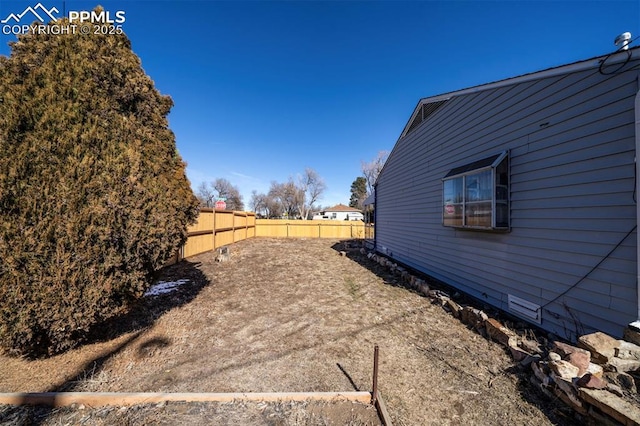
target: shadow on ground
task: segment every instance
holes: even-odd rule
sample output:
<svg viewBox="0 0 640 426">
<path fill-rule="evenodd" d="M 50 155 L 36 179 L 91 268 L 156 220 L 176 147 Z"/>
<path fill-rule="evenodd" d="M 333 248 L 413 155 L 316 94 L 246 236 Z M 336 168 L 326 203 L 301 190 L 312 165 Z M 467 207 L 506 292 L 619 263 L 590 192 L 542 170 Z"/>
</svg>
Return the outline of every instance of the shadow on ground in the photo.
<svg viewBox="0 0 640 426">
<path fill-rule="evenodd" d="M 184 260 L 176 264 L 166 267 L 159 271 L 156 283 L 161 281 L 168 282 L 175 282 L 179 280 L 189 280 L 183 284 L 176 287 L 173 291 L 153 296 L 145 296 L 135 303 L 127 313 L 97 325 L 91 330 L 89 339 L 87 343 L 93 343 L 111 340 L 118 337 L 131 332 L 145 329 L 154 324 L 157 319 L 172 309 L 185 305 L 192 301 L 209 282 L 206 276 L 200 269 L 201 263 Z"/>
<path fill-rule="evenodd" d="M 583 424 L 576 416 L 575 411 L 557 399 L 551 399 L 529 380 L 533 374 L 529 367 L 524 367 L 514 361 L 515 365 L 502 373 L 511 375 L 516 378 L 519 391 L 524 398 L 546 415 L 549 420 L 555 424 L 577 426 Z M 374 252 L 371 248 L 367 247 L 364 240 L 354 239 L 347 239 L 331 245 L 334 250 L 365 268 L 384 280 L 386 284 L 406 289 L 425 296 L 419 290 L 403 280 L 400 273 L 394 273 L 388 268 L 369 258 L 368 254 Z M 455 301 L 462 306 L 470 306 L 477 309 L 485 310 L 490 316 L 500 320 L 512 322 L 520 327 L 525 328 L 527 333 L 535 335 L 537 340 L 545 343 L 550 341 L 549 337 L 546 332 L 528 324 L 524 324 L 518 319 L 485 304 L 471 297 L 444 283 L 390 259 L 413 275 L 424 280 L 431 289 L 441 291 L 450 295 L 455 294 Z M 479 332 L 483 337 L 487 337 L 484 332 Z M 467 325 L 470 329 L 474 327 Z"/>
<path fill-rule="evenodd" d="M 331 248 L 342 255 L 359 264 L 384 280 L 384 283 L 395 286 L 402 286 L 400 278 L 389 271 L 389 269 L 371 260 L 366 255 L 373 250 L 366 248 L 364 240 L 356 239 L 349 239 L 347 240 L 342 240 L 332 245 Z M 365 249 L 363 254 L 360 249 Z"/>
<path fill-rule="evenodd" d="M 167 267 L 158 272 L 158 281 L 190 280 L 179 286 L 173 291 L 155 296 L 146 296 L 135 303 L 127 313 L 94 326 L 83 345 L 109 341 L 128 335 L 123 341 L 100 354 L 80 367 L 73 377 L 52 387 L 48 392 L 69 392 L 78 391 L 85 381 L 99 374 L 106 362 L 132 344 L 139 343 L 139 351 L 146 352 L 155 348 L 168 346 L 170 341 L 161 337 L 155 337 L 140 343 L 145 331 L 149 329 L 160 317 L 171 310 L 187 304 L 192 301 L 210 281 L 199 268 L 201 264 L 184 260 L 176 264 Z M 45 422 L 51 414 L 61 409 L 47 406 L 21 406 L 0 406 L 0 425 L 39 425 Z"/>
</svg>

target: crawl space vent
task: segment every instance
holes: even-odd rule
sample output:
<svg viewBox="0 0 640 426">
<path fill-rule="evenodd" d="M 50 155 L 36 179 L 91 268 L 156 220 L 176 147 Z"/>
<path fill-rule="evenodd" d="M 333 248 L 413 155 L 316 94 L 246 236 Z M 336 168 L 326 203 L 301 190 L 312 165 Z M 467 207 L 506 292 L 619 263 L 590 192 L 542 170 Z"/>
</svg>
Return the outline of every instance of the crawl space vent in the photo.
<svg viewBox="0 0 640 426">
<path fill-rule="evenodd" d="M 541 308 L 540 306 L 528 301 L 509 294 L 508 297 L 508 307 L 509 311 L 529 320 L 533 321 L 541 325 Z"/>
</svg>

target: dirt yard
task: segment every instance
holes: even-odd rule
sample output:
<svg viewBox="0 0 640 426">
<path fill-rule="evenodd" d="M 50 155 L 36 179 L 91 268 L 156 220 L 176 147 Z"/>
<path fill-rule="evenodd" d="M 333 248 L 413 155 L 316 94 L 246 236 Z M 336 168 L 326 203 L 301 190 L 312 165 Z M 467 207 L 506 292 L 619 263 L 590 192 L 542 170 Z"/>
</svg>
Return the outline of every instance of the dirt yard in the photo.
<svg viewBox="0 0 640 426">
<path fill-rule="evenodd" d="M 146 297 L 133 314 L 97 329 L 95 342 L 57 357 L 33 361 L 0 357 L 0 392 L 83 391 L 166 392 L 324 392 L 371 390 L 374 346 L 380 346 L 379 387 L 394 425 L 530 425 L 575 424 L 570 411 L 539 393 L 500 345 L 487 340 L 420 295 L 400 286 L 399 280 L 355 249 L 342 256 L 343 247 L 338 240 L 268 239 L 257 238 L 230 245 L 230 260 L 218 264 L 209 252 L 163 270 L 161 281 L 189 280 L 170 293 Z M 0 405 L 0 424 L 134 424 L 355 425 L 380 424 L 372 406 L 348 402 L 246 403 L 171 403 L 131 407 L 18 408 Z"/>
</svg>

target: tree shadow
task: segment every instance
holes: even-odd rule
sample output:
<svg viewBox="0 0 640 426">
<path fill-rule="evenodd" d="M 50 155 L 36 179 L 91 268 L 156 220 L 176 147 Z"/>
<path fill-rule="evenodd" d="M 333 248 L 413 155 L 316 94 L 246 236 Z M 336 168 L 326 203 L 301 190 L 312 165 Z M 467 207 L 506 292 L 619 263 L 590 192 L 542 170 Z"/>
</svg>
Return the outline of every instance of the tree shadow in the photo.
<svg viewBox="0 0 640 426">
<path fill-rule="evenodd" d="M 85 344 L 95 343 L 110 340 L 131 332 L 147 328 L 154 324 L 156 320 L 169 311 L 189 303 L 198 295 L 203 288 L 209 284 L 209 280 L 204 273 L 200 270 L 201 262 L 195 262 L 187 260 L 183 260 L 176 264 L 168 266 L 159 271 L 154 285 L 163 282 L 177 282 L 182 281 L 183 283 L 174 287 L 171 291 L 143 297 L 133 304 L 127 312 L 94 326 L 90 331 Z"/>
<path fill-rule="evenodd" d="M 144 358 L 156 350 L 169 346 L 171 342 L 167 338 L 155 336 L 141 342 L 145 334 L 161 316 L 174 309 L 190 303 L 210 281 L 200 269 L 201 263 L 184 260 L 176 264 L 166 267 L 159 271 L 156 283 L 160 281 L 168 282 L 180 280 L 188 280 L 170 292 L 142 297 L 124 314 L 95 325 L 91 330 L 87 339 L 82 342 L 81 346 L 113 340 L 128 335 L 123 341 L 101 353 L 78 368 L 74 376 L 49 388 L 46 393 L 80 391 L 87 382 L 100 374 L 108 360 L 134 344 L 138 344 L 136 356 Z M 45 422 L 55 413 L 64 409 L 54 407 L 55 397 L 43 398 L 43 402 L 37 405 L 25 405 L 34 403 L 25 396 L 22 405 L 0 407 L 0 424 L 23 425 L 39 425 Z"/>
</svg>

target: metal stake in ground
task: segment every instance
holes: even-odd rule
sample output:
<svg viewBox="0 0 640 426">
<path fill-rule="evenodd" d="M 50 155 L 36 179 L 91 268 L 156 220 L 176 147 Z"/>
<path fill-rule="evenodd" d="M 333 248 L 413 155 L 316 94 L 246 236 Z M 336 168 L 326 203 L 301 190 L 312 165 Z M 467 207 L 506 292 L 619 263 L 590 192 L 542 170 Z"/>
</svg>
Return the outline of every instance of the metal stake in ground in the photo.
<svg viewBox="0 0 640 426">
<path fill-rule="evenodd" d="M 378 390 L 378 367 L 379 349 L 378 345 L 374 345 L 374 361 L 373 384 L 373 388 L 371 397 L 371 404 L 375 407 L 382 422 L 384 426 L 393 426 L 389 415 L 386 408 L 386 405 L 383 400 L 381 395 L 379 395 Z"/>
<path fill-rule="evenodd" d="M 373 379 L 373 384 L 371 404 L 375 406 L 377 401 L 378 385 L 378 363 L 379 349 L 378 345 L 374 345 L 374 356 Z"/>
</svg>

